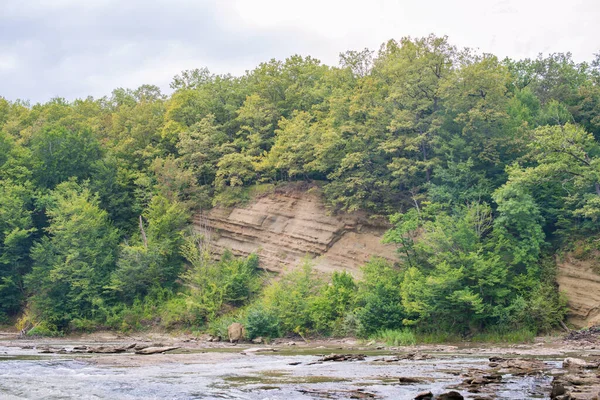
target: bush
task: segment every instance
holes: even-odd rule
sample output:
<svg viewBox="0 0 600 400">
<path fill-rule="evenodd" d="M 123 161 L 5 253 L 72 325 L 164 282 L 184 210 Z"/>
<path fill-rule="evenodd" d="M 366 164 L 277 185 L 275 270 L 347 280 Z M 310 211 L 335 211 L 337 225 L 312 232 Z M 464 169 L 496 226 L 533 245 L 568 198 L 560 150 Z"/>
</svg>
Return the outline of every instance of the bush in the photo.
<svg viewBox="0 0 600 400">
<path fill-rule="evenodd" d="M 222 316 L 212 321 L 208 325 L 207 332 L 212 335 L 221 337 L 224 341 L 228 339 L 228 327 L 233 323 L 243 321 L 243 316 L 240 312 L 236 314 L 231 314 Z"/>
<path fill-rule="evenodd" d="M 268 338 L 269 339 L 281 336 L 280 326 L 281 322 L 278 316 L 272 311 L 267 309 L 261 304 L 257 304 L 248 310 L 245 323 L 246 334 L 250 340 L 258 337 Z"/>
<path fill-rule="evenodd" d="M 229 252 L 225 252 L 218 263 L 211 259 L 209 252 L 204 248 L 206 244 L 202 242 L 201 238 L 197 237 L 188 239 L 182 249 L 182 253 L 191 265 L 190 269 L 182 275 L 183 282 L 188 289 L 185 295 L 186 306 L 195 319 L 194 323 L 201 325 L 214 320 L 232 308 L 246 305 L 261 290 L 261 276 L 259 272 L 258 257 L 253 253 L 245 259 L 236 258 Z"/>
<path fill-rule="evenodd" d="M 27 336 L 35 336 L 54 337 L 62 335 L 55 325 L 45 322 L 41 322 L 27 332 Z"/>
<path fill-rule="evenodd" d="M 1 311 L 0 312 L 0 325 L 7 325 L 10 323 L 10 319 L 8 315 L 5 312 Z"/>
<path fill-rule="evenodd" d="M 406 314 L 402 304 L 400 289 L 402 278 L 401 272 L 395 269 L 384 260 L 380 259 L 373 259 L 363 268 L 364 274 L 364 278 L 359 284 L 359 291 L 357 299 L 357 303 L 356 316 L 359 322 L 357 334 L 362 337 L 367 337 L 381 330 L 388 329 L 397 329 L 402 327 Z"/>
<path fill-rule="evenodd" d="M 344 334 L 346 330 L 344 320 L 347 314 L 353 310 L 356 298 L 356 291 L 357 287 L 352 276 L 346 272 L 334 272 L 331 278 L 331 282 L 323 287 L 319 294 L 310 300 L 310 310 L 312 323 L 315 331 L 322 334 Z"/>
<path fill-rule="evenodd" d="M 279 318 L 280 322 L 280 330 L 281 334 L 291 333 L 304 334 L 310 331 L 314 328 L 314 324 L 311 311 L 311 304 L 324 286 L 324 282 L 313 273 L 311 265 L 306 261 L 300 270 L 291 272 L 283 276 L 280 281 L 274 282 L 263 291 L 262 304 Z"/>
<path fill-rule="evenodd" d="M 76 318 L 71 320 L 69 325 L 70 331 L 81 332 L 91 332 L 98 328 L 99 324 L 95 321 L 89 319 L 81 318 Z"/>
</svg>

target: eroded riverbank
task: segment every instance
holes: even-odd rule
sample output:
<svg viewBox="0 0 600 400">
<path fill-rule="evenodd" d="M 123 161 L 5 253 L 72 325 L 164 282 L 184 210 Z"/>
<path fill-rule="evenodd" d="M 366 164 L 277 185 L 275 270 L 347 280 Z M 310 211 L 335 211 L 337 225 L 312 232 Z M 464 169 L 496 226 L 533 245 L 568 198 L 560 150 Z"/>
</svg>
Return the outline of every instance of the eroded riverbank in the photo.
<svg viewBox="0 0 600 400">
<path fill-rule="evenodd" d="M 65 338 L 30 340 L 18 340 L 4 335 L 0 341 L 0 399 L 204 399 L 217 398 L 240 399 L 379 398 L 412 399 L 420 393 L 431 391 L 436 397 L 454 390 L 466 399 L 528 399 L 549 398 L 552 390 L 560 385 L 575 399 L 591 399 L 600 389 L 594 386 L 598 376 L 598 369 L 592 367 L 600 357 L 600 348 L 592 341 L 564 341 L 556 339 L 541 339 L 538 343 L 503 347 L 459 345 L 442 345 L 399 347 L 387 347 L 376 344 L 364 345 L 353 339 L 322 341 L 310 343 L 285 341 L 262 347 L 268 350 L 264 352 L 250 350 L 254 345 L 206 342 L 192 337 L 173 337 L 158 335 L 124 337 L 108 333 Z M 178 347 L 170 352 L 148 355 L 134 354 L 134 346 Z M 365 355 L 352 361 L 328 361 L 326 356 L 332 354 Z M 117 354 L 88 353 L 85 349 L 129 348 Z M 589 364 L 582 366 L 564 365 L 567 358 L 581 359 Z"/>
</svg>

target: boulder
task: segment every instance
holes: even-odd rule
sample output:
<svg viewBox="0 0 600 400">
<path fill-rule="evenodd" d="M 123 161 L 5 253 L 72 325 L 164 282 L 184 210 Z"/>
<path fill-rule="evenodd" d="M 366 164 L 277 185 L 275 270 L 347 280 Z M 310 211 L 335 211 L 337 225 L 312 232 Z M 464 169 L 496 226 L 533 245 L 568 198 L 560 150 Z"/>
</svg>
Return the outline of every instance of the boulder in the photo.
<svg viewBox="0 0 600 400">
<path fill-rule="evenodd" d="M 569 357 L 565 359 L 563 363 L 563 367 L 569 369 L 575 368 L 590 369 L 594 369 L 599 367 L 599 364 L 596 362 L 588 362 L 585 360 L 577 358 L 575 358 Z"/>
<path fill-rule="evenodd" d="M 241 340 L 242 340 L 245 334 L 245 329 L 243 325 L 239 323 L 232 323 L 228 328 L 228 337 L 230 342 L 232 343 L 236 343 Z"/>
<path fill-rule="evenodd" d="M 560 382 L 555 380 L 553 383 L 550 397 L 551 399 L 555 399 L 561 396 L 566 394 L 566 391 L 564 385 Z"/>
<path fill-rule="evenodd" d="M 366 356 L 367 355 L 361 354 L 332 354 L 319 359 L 318 361 L 324 362 L 325 361 L 361 361 L 365 360 Z"/>
<path fill-rule="evenodd" d="M 464 397 L 459 393 L 455 391 L 450 391 L 450 392 L 442 394 L 436 397 L 436 400 L 464 400 Z"/>
<path fill-rule="evenodd" d="M 419 393 L 414 397 L 414 400 L 432 400 L 433 398 L 433 393 L 430 391 L 427 391 Z"/>
</svg>

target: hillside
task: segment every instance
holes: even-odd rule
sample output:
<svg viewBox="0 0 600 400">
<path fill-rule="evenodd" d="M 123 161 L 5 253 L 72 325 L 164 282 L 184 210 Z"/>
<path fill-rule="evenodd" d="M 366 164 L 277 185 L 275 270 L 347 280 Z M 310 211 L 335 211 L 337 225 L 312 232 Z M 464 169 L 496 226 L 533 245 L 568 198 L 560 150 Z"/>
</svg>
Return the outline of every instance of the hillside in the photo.
<svg viewBox="0 0 600 400">
<path fill-rule="evenodd" d="M 587 327 L 600 325 L 600 276 L 597 272 L 598 261 L 588 260 L 577 260 L 571 255 L 567 255 L 564 260 L 558 261 L 558 269 L 557 282 L 561 291 L 564 292 L 568 300 L 569 311 L 568 316 L 568 321 L 576 327 Z"/>
<path fill-rule="evenodd" d="M 594 323 L 597 310 L 595 295 L 585 295 L 596 287 L 595 265 L 568 261 L 557 266 L 557 255 L 574 253 L 576 245 L 592 253 L 600 249 L 600 55 L 590 62 L 576 62 L 568 52 L 521 60 L 505 59 L 453 45 L 447 37 L 430 36 L 387 41 L 377 50 L 348 51 L 340 55 L 340 64 L 332 67 L 306 55 L 267 61 L 240 76 L 211 74 L 207 69 L 187 70 L 174 77 L 168 96 L 155 86 L 113 90 L 110 96 L 69 101 L 57 97 L 43 104 L 0 100 L 0 322 L 13 322 L 32 335 L 104 328 L 127 330 L 159 325 L 167 329 L 219 330 L 234 319 L 247 323 L 249 335 L 275 336 L 290 333 L 301 334 L 374 336 L 385 331 L 470 336 L 485 332 L 530 336 L 558 328 L 568 312 L 559 287 L 570 293 L 571 321 L 578 324 Z M 275 281 L 268 272 L 281 272 Z"/>
<path fill-rule="evenodd" d="M 316 190 L 309 191 L 293 188 L 289 190 L 278 190 L 253 200 L 247 205 L 227 208 L 223 207 L 216 207 L 205 213 L 196 214 L 194 226 L 199 233 L 205 232 L 206 228 L 212 230 L 211 245 L 218 255 L 228 249 L 238 256 L 246 257 L 253 253 L 258 254 L 261 267 L 273 272 L 288 271 L 300 265 L 304 259 L 311 259 L 315 270 L 327 273 L 338 271 L 346 271 L 360 277 L 360 267 L 365 264 L 374 256 L 382 257 L 393 263 L 397 260 L 396 246 L 382 243 L 383 234 L 391 227 L 385 220 L 371 218 L 365 213 L 340 213 L 334 215 L 326 208 L 321 194 Z"/>
</svg>

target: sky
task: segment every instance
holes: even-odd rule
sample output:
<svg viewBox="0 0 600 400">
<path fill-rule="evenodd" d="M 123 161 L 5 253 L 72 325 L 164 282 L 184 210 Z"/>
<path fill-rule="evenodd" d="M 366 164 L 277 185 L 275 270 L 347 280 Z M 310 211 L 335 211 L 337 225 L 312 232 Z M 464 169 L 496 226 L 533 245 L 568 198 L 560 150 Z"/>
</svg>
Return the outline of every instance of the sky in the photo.
<svg viewBox="0 0 600 400">
<path fill-rule="evenodd" d="M 329 65 L 337 65 L 340 52 L 369 48 L 376 51 L 383 42 L 408 36 L 447 35 L 451 44 L 461 47 L 469 47 L 504 58 L 534 58 L 540 53 L 571 52 L 576 61 L 590 61 L 600 49 L 600 0 L 592 0 L 266 0 L 0 0 L 0 96 L 10 100 L 20 99 L 43 103 L 56 96 L 72 100 L 89 96 L 103 97 L 119 87 L 136 88 L 143 84 L 157 85 L 167 94 L 172 77 L 183 70 L 206 67 L 212 72 L 239 75 L 270 59 L 284 59 L 293 54 L 310 55 Z"/>
</svg>

